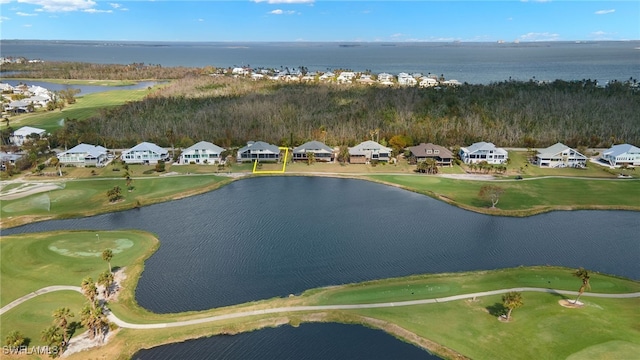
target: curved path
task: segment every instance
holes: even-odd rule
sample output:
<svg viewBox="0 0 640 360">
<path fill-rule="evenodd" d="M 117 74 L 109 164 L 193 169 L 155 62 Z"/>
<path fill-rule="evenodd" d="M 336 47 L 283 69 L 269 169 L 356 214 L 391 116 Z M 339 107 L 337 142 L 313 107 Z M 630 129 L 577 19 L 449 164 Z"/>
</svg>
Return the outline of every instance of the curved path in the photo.
<svg viewBox="0 0 640 360">
<path fill-rule="evenodd" d="M 132 324 L 119 319 L 108 310 L 108 319 L 120 327 L 134 329 L 153 329 L 185 326 L 258 315 L 273 314 L 285 312 L 363 309 L 409 306 L 453 301 L 493 295 L 497 295 L 513 291 L 522 292 L 540 292 L 564 295 L 578 295 L 577 291 L 554 290 L 556 289 L 523 287 L 524 288 L 513 288 L 457 295 L 447 297 L 397 302 L 392 302 L 365 304 L 337 305 L 322 305 L 282 307 L 248 311 L 240 311 L 233 313 L 202 318 L 198 319 L 164 323 L 142 324 Z M 76 286 L 49 286 L 41 289 L 24 296 L 8 304 L 0 309 L 0 315 L 22 303 L 36 296 L 50 292 L 67 290 L 81 292 L 81 288 Z M 640 292 L 619 294 L 585 293 L 581 296 L 586 297 L 613 298 L 640 298 Z"/>
</svg>

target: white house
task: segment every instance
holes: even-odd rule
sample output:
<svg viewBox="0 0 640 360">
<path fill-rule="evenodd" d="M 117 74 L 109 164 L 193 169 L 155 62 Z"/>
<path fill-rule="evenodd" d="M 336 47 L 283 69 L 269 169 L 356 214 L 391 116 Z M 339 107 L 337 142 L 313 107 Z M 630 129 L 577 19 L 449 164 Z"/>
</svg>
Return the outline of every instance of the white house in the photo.
<svg viewBox="0 0 640 360">
<path fill-rule="evenodd" d="M 461 147 L 459 153 L 461 159 L 465 164 L 478 163 L 484 161 L 490 164 L 502 164 L 506 162 L 508 158 L 508 152 L 502 148 L 497 148 L 493 143 L 481 142 L 477 142 L 468 147 Z"/>
<path fill-rule="evenodd" d="M 192 163 L 199 164 L 216 164 L 222 161 L 221 154 L 225 149 L 206 141 L 201 141 L 188 148 L 183 150 L 179 159 L 179 164 L 188 164 Z"/>
<path fill-rule="evenodd" d="M 384 161 L 389 161 L 391 156 L 392 148 L 385 147 L 378 143 L 374 141 L 365 141 L 349 149 L 350 163 L 365 163 L 369 162 L 373 160 Z"/>
<path fill-rule="evenodd" d="M 421 87 L 433 87 L 437 86 L 438 82 L 434 79 L 430 77 L 423 77 L 420 82 L 419 85 Z"/>
<path fill-rule="evenodd" d="M 30 135 L 35 134 L 41 137 L 46 137 L 46 130 L 32 127 L 28 126 L 24 126 L 15 131 L 10 137 L 10 139 L 14 144 L 21 147 Z"/>
<path fill-rule="evenodd" d="M 547 148 L 538 150 L 535 161 L 538 166 L 555 168 L 560 167 L 583 167 L 586 165 L 587 157 L 573 149 L 561 143 L 557 143 Z"/>
<path fill-rule="evenodd" d="M 640 166 L 640 148 L 629 144 L 621 144 L 612 146 L 610 149 L 604 151 L 601 156 L 601 159 L 607 162 L 612 166 L 621 166 L 623 165 Z"/>
<path fill-rule="evenodd" d="M 67 165 L 67 164 L 79 166 L 84 166 L 91 165 L 100 166 L 108 161 L 107 154 L 107 149 L 101 146 L 97 146 L 88 144 L 81 143 L 73 148 L 58 154 L 57 157 L 61 163 Z"/>
<path fill-rule="evenodd" d="M 337 78 L 337 82 L 342 84 L 343 83 L 352 83 L 352 82 L 356 75 L 354 72 L 352 72 L 344 71 L 340 73 Z"/>
<path fill-rule="evenodd" d="M 246 146 L 238 150 L 237 155 L 237 161 L 240 163 L 244 161 L 252 161 L 256 160 L 261 161 L 273 161 L 278 162 L 280 154 L 280 150 L 278 146 L 270 144 L 260 141 L 255 142 L 249 141 Z"/>
<path fill-rule="evenodd" d="M 398 84 L 402 86 L 414 86 L 417 84 L 417 80 L 413 77 L 407 73 L 400 73 L 398 76 Z"/>
<path fill-rule="evenodd" d="M 166 161 L 170 159 L 168 151 L 152 143 L 147 142 L 143 142 L 130 149 L 123 151 L 121 155 L 121 160 L 128 164 L 157 164 L 159 160 Z"/>
<path fill-rule="evenodd" d="M 315 161 L 328 162 L 333 161 L 334 157 L 334 152 L 332 148 L 321 142 L 317 141 L 310 141 L 299 146 L 293 149 L 292 154 L 293 160 L 307 160 L 307 153 L 313 153 Z"/>
</svg>

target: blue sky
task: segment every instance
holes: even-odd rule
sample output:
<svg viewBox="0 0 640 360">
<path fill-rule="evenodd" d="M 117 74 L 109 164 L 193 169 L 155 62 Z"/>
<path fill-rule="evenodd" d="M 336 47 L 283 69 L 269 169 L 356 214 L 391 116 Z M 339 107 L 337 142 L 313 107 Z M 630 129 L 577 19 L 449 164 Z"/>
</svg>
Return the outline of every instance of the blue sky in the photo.
<svg viewBox="0 0 640 360">
<path fill-rule="evenodd" d="M 505 0 L 501 1 L 350 1 L 312 0 L 247 0 L 225 1 L 206 0 L 192 1 L 140 0 L 134 1 L 64 0 L 0 0 L 1 39 L 156 41 L 383 41 L 516 41 L 640 40 L 640 1 Z"/>
</svg>

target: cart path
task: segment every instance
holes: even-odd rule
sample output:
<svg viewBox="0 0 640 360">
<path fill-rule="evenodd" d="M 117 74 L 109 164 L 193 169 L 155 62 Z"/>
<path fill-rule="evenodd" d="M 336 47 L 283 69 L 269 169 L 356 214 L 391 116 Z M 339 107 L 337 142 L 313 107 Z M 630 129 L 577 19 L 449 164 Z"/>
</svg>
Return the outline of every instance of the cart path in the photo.
<svg viewBox="0 0 640 360">
<path fill-rule="evenodd" d="M 122 328 L 139 329 L 154 329 L 185 326 L 258 315 L 273 314 L 288 312 L 339 310 L 366 309 L 411 306 L 416 305 L 440 303 L 507 293 L 512 291 L 521 292 L 540 292 L 556 294 L 577 296 L 579 292 L 544 288 L 520 287 L 457 295 L 447 297 L 395 302 L 365 304 L 297 306 L 273 308 L 247 311 L 239 311 L 232 313 L 190 320 L 164 323 L 140 324 L 129 323 L 119 319 L 111 311 L 107 311 L 108 319 Z M 12 309 L 22 303 L 36 296 L 56 291 L 74 291 L 81 292 L 81 288 L 76 286 L 50 286 L 38 290 L 22 297 L 1 308 L 0 315 Z M 616 298 L 640 298 L 640 292 L 617 294 L 589 293 L 585 292 L 581 297 Z"/>
</svg>

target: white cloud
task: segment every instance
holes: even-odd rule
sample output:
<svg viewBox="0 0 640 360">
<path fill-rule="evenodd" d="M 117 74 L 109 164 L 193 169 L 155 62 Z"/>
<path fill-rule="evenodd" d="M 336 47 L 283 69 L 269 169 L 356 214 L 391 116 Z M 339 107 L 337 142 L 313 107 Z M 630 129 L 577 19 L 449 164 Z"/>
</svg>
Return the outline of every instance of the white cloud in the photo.
<svg viewBox="0 0 640 360">
<path fill-rule="evenodd" d="M 10 20 L 10 18 L 4 16 L 0 16 L 0 23 L 4 22 L 5 21 Z"/>
<path fill-rule="evenodd" d="M 613 13 L 615 12 L 615 9 L 610 9 L 606 10 L 600 10 L 595 12 L 596 15 L 601 15 Z"/>
<path fill-rule="evenodd" d="M 117 3 L 110 3 L 110 6 L 115 9 L 119 9 L 122 5 Z"/>
<path fill-rule="evenodd" d="M 520 36 L 519 39 L 523 41 L 556 41 L 560 39 L 560 35 L 555 33 L 550 33 L 548 32 L 540 33 L 531 32 Z"/>
<path fill-rule="evenodd" d="M 21 16 L 27 17 L 32 16 L 36 16 L 39 14 L 33 14 L 21 12 L 17 12 L 16 15 Z"/>
<path fill-rule="evenodd" d="M 284 11 L 280 9 L 275 9 L 277 10 L 270 11 L 269 14 L 276 15 L 292 15 L 296 13 L 295 11 Z"/>
<path fill-rule="evenodd" d="M 595 31 L 590 34 L 590 38 L 593 40 L 614 40 L 616 37 L 617 33 L 610 33 L 603 31 Z"/>
<path fill-rule="evenodd" d="M 313 3 L 316 1 L 314 0 L 250 0 L 256 3 L 260 3 L 265 2 L 269 4 L 306 4 Z"/>
<path fill-rule="evenodd" d="M 19 3 L 25 3 L 34 5 L 41 6 L 40 11 L 51 12 L 61 12 L 84 11 L 92 9 L 96 6 L 96 2 L 92 0 L 18 0 Z"/>
<path fill-rule="evenodd" d="M 88 13 L 113 13 L 113 11 L 111 10 L 100 10 L 91 8 L 91 9 L 82 10 L 83 12 Z"/>
</svg>

